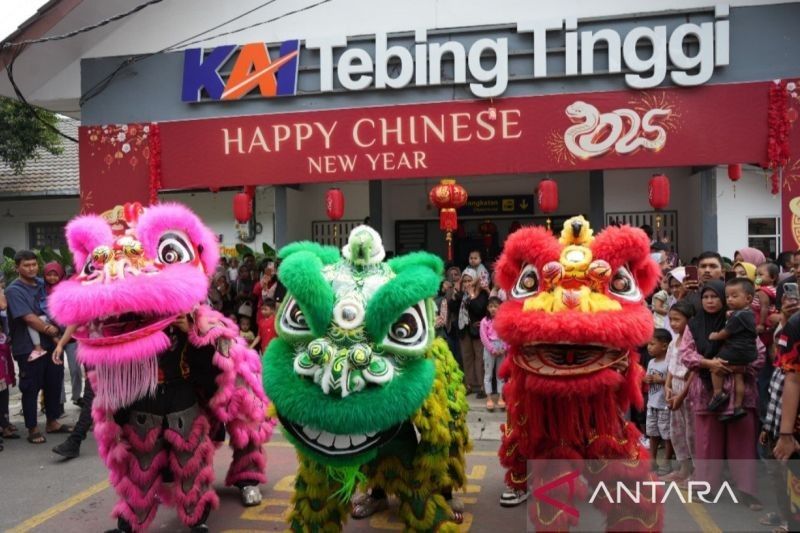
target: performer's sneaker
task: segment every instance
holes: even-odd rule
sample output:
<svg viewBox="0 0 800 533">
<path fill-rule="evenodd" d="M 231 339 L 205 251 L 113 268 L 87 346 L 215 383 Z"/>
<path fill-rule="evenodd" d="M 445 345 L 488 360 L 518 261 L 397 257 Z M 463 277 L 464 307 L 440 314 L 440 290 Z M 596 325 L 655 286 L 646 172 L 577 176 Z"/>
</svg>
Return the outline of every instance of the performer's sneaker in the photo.
<svg viewBox="0 0 800 533">
<path fill-rule="evenodd" d="M 66 440 L 52 449 L 53 453 L 61 456 L 66 459 L 72 459 L 78 457 L 80 452 L 80 447 L 81 443 L 72 438 L 67 438 Z"/>
<path fill-rule="evenodd" d="M 524 490 L 516 490 L 508 488 L 501 496 L 500 501 L 500 505 L 504 507 L 513 507 L 519 505 L 527 500 L 529 496 L 529 492 Z"/>
<path fill-rule="evenodd" d="M 241 496 L 242 504 L 247 507 L 259 505 L 262 501 L 262 494 L 258 485 L 249 485 L 240 488 L 240 492 Z"/>
</svg>

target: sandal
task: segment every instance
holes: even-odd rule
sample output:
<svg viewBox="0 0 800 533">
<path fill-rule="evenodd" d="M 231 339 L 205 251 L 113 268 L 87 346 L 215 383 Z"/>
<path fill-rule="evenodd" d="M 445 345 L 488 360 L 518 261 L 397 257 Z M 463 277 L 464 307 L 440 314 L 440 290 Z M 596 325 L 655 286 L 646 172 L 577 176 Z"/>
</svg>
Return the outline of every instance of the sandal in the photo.
<svg viewBox="0 0 800 533">
<path fill-rule="evenodd" d="M 495 408 L 495 404 L 491 397 L 488 397 L 486 403 L 486 407 L 488 412 L 493 412 Z"/>
<path fill-rule="evenodd" d="M 20 434 L 16 433 L 16 429 L 12 430 L 8 427 L 0 436 L 2 438 L 11 440 L 20 438 Z"/>
<path fill-rule="evenodd" d="M 388 509 L 388 502 L 387 498 L 374 498 L 370 495 L 365 495 L 365 497 L 352 505 L 351 516 L 355 519 L 361 519 L 369 517 L 376 513 Z"/>
<path fill-rule="evenodd" d="M 53 430 L 46 430 L 46 433 L 51 434 L 71 434 L 73 430 L 74 429 L 70 426 L 63 424 L 61 424 L 57 429 Z"/>
<path fill-rule="evenodd" d="M 759 519 L 759 524 L 767 526 L 779 526 L 783 523 L 779 514 L 775 512 L 768 512 Z"/>
<path fill-rule="evenodd" d="M 46 439 L 44 435 L 43 436 L 39 430 L 27 436 L 27 441 L 32 444 L 42 444 L 46 443 Z"/>
</svg>

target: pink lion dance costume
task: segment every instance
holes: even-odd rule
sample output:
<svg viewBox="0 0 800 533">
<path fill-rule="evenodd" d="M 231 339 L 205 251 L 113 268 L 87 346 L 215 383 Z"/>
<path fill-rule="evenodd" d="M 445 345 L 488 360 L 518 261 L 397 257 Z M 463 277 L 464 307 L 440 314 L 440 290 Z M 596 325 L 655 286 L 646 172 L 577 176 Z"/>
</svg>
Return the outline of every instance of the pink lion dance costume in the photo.
<svg viewBox="0 0 800 533">
<path fill-rule="evenodd" d="M 496 267 L 497 277 L 510 298 L 499 308 L 494 325 L 510 349 L 501 371 L 508 380 L 503 391 L 508 405 L 507 420 L 500 450 L 500 462 L 507 469 L 506 482 L 513 489 L 540 488 L 577 471 L 591 484 L 624 482 L 628 485 L 656 481 L 650 469 L 648 452 L 639 445 L 640 432 L 623 415 L 631 405 L 642 407 L 641 383 L 643 371 L 638 362 L 637 347 L 645 344 L 653 334 L 652 316 L 644 304 L 644 297 L 655 288 L 660 273 L 649 253 L 649 242 L 643 231 L 626 226 L 606 228 L 595 237 L 583 216 L 567 220 L 559 239 L 542 227 L 523 228 L 509 237 Z M 615 503 L 601 497 L 593 502 L 606 516 L 608 531 L 659 531 L 664 518 L 660 499 L 643 497 L 640 502 L 626 501 Z M 556 506 L 547 505 L 536 499 L 529 507 L 530 519 L 537 530 L 563 531 L 576 524 L 576 517 Z M 586 494 L 588 487 L 576 478 L 577 487 L 562 485 L 548 493 L 552 499 L 572 504 L 577 496 Z"/>
<path fill-rule="evenodd" d="M 143 209 L 139 204 L 127 204 L 117 220 L 109 221 L 94 215 L 77 217 L 67 225 L 67 237 L 78 275 L 59 284 L 49 303 L 59 323 L 78 325 L 79 359 L 91 369 L 90 378 L 95 389 L 93 416 L 99 452 L 110 471 L 111 482 L 120 497 L 112 513 L 118 520 L 118 531 L 145 531 L 152 522 L 160 502 L 174 503 L 181 521 L 195 531 L 205 531 L 209 511 L 218 506 L 212 461 L 216 447 L 212 437 L 227 429 L 234 455 L 225 482 L 250 495 L 253 504 L 261 500 L 257 485 L 266 481 L 263 444 L 270 439 L 274 423 L 265 417 L 268 401 L 263 391 L 260 358 L 239 336 L 236 325 L 206 305 L 209 280 L 220 259 L 216 237 L 188 208 L 177 204 L 160 204 Z"/>
</svg>

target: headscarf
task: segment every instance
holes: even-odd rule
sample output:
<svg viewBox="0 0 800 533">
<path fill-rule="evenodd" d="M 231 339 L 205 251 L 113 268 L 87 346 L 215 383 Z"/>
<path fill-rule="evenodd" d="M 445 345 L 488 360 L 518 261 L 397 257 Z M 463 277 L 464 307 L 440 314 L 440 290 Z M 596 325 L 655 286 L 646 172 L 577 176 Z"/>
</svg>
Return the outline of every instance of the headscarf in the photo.
<svg viewBox="0 0 800 533">
<path fill-rule="evenodd" d="M 738 249 L 738 253 L 742 256 L 742 261 L 758 266 L 766 261 L 765 255 L 759 250 L 755 248 L 749 247 Z"/>
<path fill-rule="evenodd" d="M 747 262 L 743 261 L 739 261 L 733 265 L 734 270 L 738 266 L 742 266 L 746 273 L 747 279 L 755 283 L 757 268 L 754 264 Z"/>
<path fill-rule="evenodd" d="M 470 322 L 469 315 L 467 307 L 467 303 L 470 297 L 467 291 L 463 291 L 462 299 L 459 310 L 458 323 L 458 329 L 462 330 L 468 326 Z M 478 274 L 477 270 L 471 267 L 468 267 L 463 270 L 461 275 L 463 280 L 463 276 L 469 276 L 474 282 L 478 282 Z"/>
<path fill-rule="evenodd" d="M 57 262 L 53 261 L 46 264 L 43 270 L 43 276 L 51 272 L 55 272 L 59 276 L 59 280 L 56 284 L 64 279 L 65 275 L 65 271 L 63 267 Z M 46 291 L 48 295 L 52 290 L 55 284 L 51 285 L 46 283 L 45 284 Z"/>
<path fill-rule="evenodd" d="M 680 283 L 683 283 L 686 274 L 685 271 L 685 267 L 681 266 L 673 269 L 669 271 L 669 275 Z"/>
<path fill-rule="evenodd" d="M 716 357 L 721 345 L 721 341 L 710 341 L 708 337 L 713 332 L 721 331 L 724 327 L 726 322 L 726 310 L 725 287 L 724 282 L 720 280 L 710 280 L 704 284 L 700 293 L 701 302 L 703 294 L 709 291 L 713 291 L 721 299 L 722 305 L 721 309 L 717 312 L 713 314 L 708 313 L 702 308 L 688 323 L 694 341 L 699 354 L 708 359 Z"/>
</svg>

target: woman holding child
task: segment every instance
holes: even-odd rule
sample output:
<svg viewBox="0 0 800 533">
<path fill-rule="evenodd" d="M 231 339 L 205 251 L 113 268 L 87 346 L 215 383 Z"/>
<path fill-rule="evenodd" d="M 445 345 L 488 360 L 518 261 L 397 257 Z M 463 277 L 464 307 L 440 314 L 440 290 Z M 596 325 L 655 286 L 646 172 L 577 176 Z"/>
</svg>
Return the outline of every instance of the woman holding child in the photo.
<svg viewBox="0 0 800 533">
<path fill-rule="evenodd" d="M 712 280 L 705 283 L 701 293 L 702 311 L 692 318 L 682 337 L 679 351 L 682 363 L 690 370 L 697 373 L 699 377 L 692 381 L 689 396 L 694 408 L 695 436 L 695 480 L 710 482 L 713 488 L 719 486 L 724 459 L 729 460 L 729 468 L 736 487 L 744 496 L 742 500 L 754 510 L 760 509 L 761 505 L 756 496 L 756 454 L 755 443 L 758 424 L 757 409 L 758 397 L 756 379 L 759 370 L 764 363 L 764 345 L 758 340 L 754 362 L 743 365 L 731 365 L 720 356 L 720 350 L 724 347 L 726 340 L 719 340 L 727 322 L 726 289 L 722 281 Z M 737 399 L 733 386 L 735 373 L 740 375 L 744 385 L 743 393 L 739 400 L 743 415 L 738 412 L 733 416 Z M 720 404 L 719 396 L 715 397 L 712 376 L 723 379 L 724 402 Z"/>
</svg>

